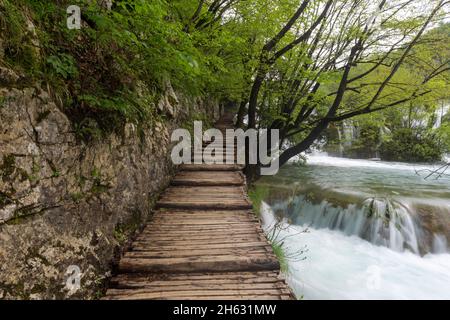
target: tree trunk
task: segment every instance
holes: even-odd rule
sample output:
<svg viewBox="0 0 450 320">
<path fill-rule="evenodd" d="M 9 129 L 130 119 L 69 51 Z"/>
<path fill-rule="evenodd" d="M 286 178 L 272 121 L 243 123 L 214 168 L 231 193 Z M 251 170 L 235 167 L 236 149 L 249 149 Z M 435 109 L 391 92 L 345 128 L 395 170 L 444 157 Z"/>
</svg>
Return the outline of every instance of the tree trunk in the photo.
<svg viewBox="0 0 450 320">
<path fill-rule="evenodd" d="M 243 126 L 243 121 L 247 111 L 246 108 L 247 104 L 247 100 L 245 99 L 243 99 L 240 104 L 235 125 L 238 128 L 242 128 Z"/>
<path fill-rule="evenodd" d="M 287 163 L 291 158 L 307 150 L 327 127 L 328 127 L 329 123 L 328 121 L 323 121 L 317 125 L 310 133 L 306 138 L 296 145 L 287 149 L 280 155 L 279 162 L 280 167 Z"/>
<path fill-rule="evenodd" d="M 256 112 L 258 97 L 261 88 L 264 80 L 265 74 L 262 67 L 261 67 L 257 74 L 257 75 L 252 87 L 249 100 L 248 115 L 248 124 L 247 128 L 250 129 L 255 129 L 256 127 Z"/>
</svg>

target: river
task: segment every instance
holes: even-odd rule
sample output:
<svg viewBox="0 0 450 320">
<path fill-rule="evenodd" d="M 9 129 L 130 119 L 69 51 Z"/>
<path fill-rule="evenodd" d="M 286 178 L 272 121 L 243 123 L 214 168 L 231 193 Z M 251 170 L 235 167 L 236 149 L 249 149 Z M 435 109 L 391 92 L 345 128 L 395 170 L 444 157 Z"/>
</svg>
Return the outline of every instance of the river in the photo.
<svg viewBox="0 0 450 320">
<path fill-rule="evenodd" d="M 355 160 L 316 155 L 310 156 L 306 166 L 287 165 L 275 176 L 261 178 L 256 186 L 265 190 L 261 211 L 265 229 L 269 234 L 277 221 L 281 227 L 276 235 L 277 241 L 282 242 L 287 258 L 289 283 L 299 298 L 314 299 L 450 299 L 450 180 L 447 175 L 437 179 L 433 176 L 426 179 L 428 171 L 439 166 L 418 165 L 365 160 Z M 301 250 L 306 251 L 299 256 Z"/>
</svg>

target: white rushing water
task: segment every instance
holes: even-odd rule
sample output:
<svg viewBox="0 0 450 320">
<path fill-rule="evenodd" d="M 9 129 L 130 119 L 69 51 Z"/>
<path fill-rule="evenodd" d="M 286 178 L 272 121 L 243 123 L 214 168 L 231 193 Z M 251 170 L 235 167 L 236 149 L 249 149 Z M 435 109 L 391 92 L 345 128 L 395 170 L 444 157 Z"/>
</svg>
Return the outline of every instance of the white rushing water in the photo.
<svg viewBox="0 0 450 320">
<path fill-rule="evenodd" d="M 288 260 L 289 270 L 288 281 L 298 297 L 306 299 L 450 299 L 450 254 L 428 254 L 422 257 L 409 251 L 398 252 L 383 246 L 377 246 L 356 236 L 349 236 L 339 231 L 324 229 L 319 230 L 310 228 L 308 233 L 302 233 L 304 226 L 292 225 L 280 232 L 278 239 L 283 241 L 285 250 L 288 256 L 295 253 L 306 245 L 308 250 L 303 255 L 307 260 L 292 259 Z M 275 220 L 272 209 L 264 202 L 261 212 L 265 228 L 269 230 Z"/>
<path fill-rule="evenodd" d="M 298 297 L 309 299 L 450 299 L 450 250 L 448 238 L 450 218 L 450 176 L 425 178 L 430 172 L 443 164 L 430 165 L 387 162 L 329 157 L 325 154 L 308 155 L 307 165 L 303 167 L 289 166 L 282 168 L 277 176 L 267 178 L 260 183 L 271 188 L 267 203 L 263 202 L 261 212 L 265 228 L 268 232 L 277 219 L 281 219 L 283 226 L 276 239 L 284 243 L 289 270 L 288 280 Z M 305 260 L 299 259 L 298 254 L 306 245 L 307 251 L 301 255 Z M 301 232 L 308 227 L 308 233 Z"/>
</svg>

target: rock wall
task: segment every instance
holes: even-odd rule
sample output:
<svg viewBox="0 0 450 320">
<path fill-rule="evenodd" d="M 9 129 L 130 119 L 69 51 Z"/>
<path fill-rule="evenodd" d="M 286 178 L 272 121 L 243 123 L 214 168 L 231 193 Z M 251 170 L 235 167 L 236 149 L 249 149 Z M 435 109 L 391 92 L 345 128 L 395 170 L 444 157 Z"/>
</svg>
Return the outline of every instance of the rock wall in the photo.
<svg viewBox="0 0 450 320">
<path fill-rule="evenodd" d="M 150 215 L 153 202 L 161 191 L 169 182 L 174 169 L 170 159 L 170 133 L 181 121 L 196 113 L 207 113 L 210 118 L 217 117 L 219 113 L 216 102 L 207 103 L 198 99 L 190 100 L 176 95 L 172 88 L 168 85 L 167 93 L 156 107 L 170 120 L 155 123 L 149 129 L 139 130 L 132 124 L 127 124 L 122 135 L 113 134 L 100 142 L 86 143 L 77 141 L 72 124 L 63 112 L 59 109 L 46 92 L 38 88 L 12 89 L 0 88 L 0 298 L 6 299 L 77 298 L 94 298 L 100 294 L 102 281 L 110 275 L 112 262 L 120 253 L 120 249 Z M 3 70 L 5 82 L 18 81 L 17 77 Z M 80 289 L 76 290 L 76 272 L 80 269 Z M 67 283 L 75 284 L 72 291 Z"/>
</svg>

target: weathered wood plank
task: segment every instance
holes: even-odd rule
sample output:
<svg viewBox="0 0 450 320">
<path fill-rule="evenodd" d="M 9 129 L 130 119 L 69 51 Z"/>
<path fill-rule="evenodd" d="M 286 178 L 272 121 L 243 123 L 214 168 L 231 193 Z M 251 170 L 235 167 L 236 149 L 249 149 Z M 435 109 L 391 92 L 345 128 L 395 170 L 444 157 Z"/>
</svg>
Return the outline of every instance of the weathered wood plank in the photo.
<svg viewBox="0 0 450 320">
<path fill-rule="evenodd" d="M 124 257 L 129 258 L 169 258 L 173 257 L 175 258 L 179 257 L 200 256 L 208 255 L 215 256 L 223 255 L 227 256 L 232 255 L 237 255 L 244 256 L 252 254 L 264 254 L 268 252 L 263 246 L 259 248 L 243 249 L 244 248 L 228 249 L 218 248 L 214 249 L 204 248 L 196 248 L 188 251 L 180 249 L 179 250 L 163 251 L 159 250 L 147 251 L 132 251 L 125 253 Z"/>
<path fill-rule="evenodd" d="M 121 285 L 117 288 L 110 289 L 109 294 L 113 295 L 118 294 L 120 295 L 132 288 L 133 293 L 157 293 L 166 292 L 164 293 L 173 292 L 197 292 L 226 290 L 239 291 L 256 291 L 269 292 L 274 291 L 280 294 L 280 289 L 283 289 L 284 285 L 282 281 L 266 282 L 234 282 L 230 283 L 222 282 L 192 282 L 184 281 L 183 284 L 176 284 L 164 283 L 162 288 L 162 284 L 155 285 L 155 284 L 143 286 L 143 287 Z"/>
<path fill-rule="evenodd" d="M 201 232 L 209 233 L 224 233 L 229 232 L 229 228 L 225 227 L 220 227 L 214 226 L 203 228 L 205 227 L 185 226 L 181 225 L 180 227 L 176 228 L 169 225 L 160 226 L 160 225 L 153 224 L 148 226 L 143 230 L 142 234 L 165 233 L 169 232 L 172 234 L 198 233 Z M 234 228 L 233 231 L 238 232 L 261 232 L 262 234 L 262 229 L 256 224 L 253 229 L 253 224 L 245 225 L 239 225 Z"/>
<path fill-rule="evenodd" d="M 192 164 L 188 165 L 181 165 L 180 169 L 186 171 L 240 171 L 243 169 L 243 165 L 238 165 L 232 164 L 226 165 L 228 164 L 216 164 L 212 165 L 202 164 L 197 165 L 195 164 Z"/>
<path fill-rule="evenodd" d="M 179 186 L 183 185 L 192 186 L 240 186 L 244 185 L 244 179 L 242 175 L 238 172 L 207 171 L 185 171 L 177 174 L 172 181 L 171 185 Z"/>
<path fill-rule="evenodd" d="M 278 270 L 280 267 L 278 260 L 274 257 L 261 255 L 255 255 L 244 257 L 229 255 L 231 256 L 212 256 L 200 257 L 178 258 L 145 259 L 141 258 L 122 258 L 118 267 L 120 272 L 219 272 L 242 271 Z"/>
<path fill-rule="evenodd" d="M 221 273 L 162 273 L 164 274 L 146 273 L 142 274 L 136 273 L 132 273 L 120 274 L 113 278 L 113 280 L 120 281 L 169 281 L 186 280 L 195 281 L 218 280 L 225 279 L 229 280 L 238 281 L 245 279 L 277 278 L 281 278 L 278 272 L 274 271 L 258 271 L 256 272 L 243 272 Z"/>
<path fill-rule="evenodd" d="M 271 292 L 265 290 L 257 294 L 252 294 L 242 291 L 238 293 L 234 292 L 204 292 L 201 294 L 194 294 L 190 292 L 184 293 L 167 293 L 163 292 L 159 294 L 151 293 L 139 293 L 135 294 L 132 292 L 119 295 L 110 295 L 107 291 L 107 295 L 102 299 L 107 300 L 178 300 L 248 300 L 292 300 L 292 295 L 285 293 L 281 293 L 277 291 Z"/>
<path fill-rule="evenodd" d="M 161 201 L 157 203 L 157 208 L 168 208 L 191 209 L 209 209 L 213 210 L 218 209 L 227 209 L 231 210 L 238 209 L 236 210 L 243 209 L 248 209 L 252 207 L 251 205 L 243 201 L 237 202 L 218 203 L 210 202 L 206 202 L 202 203 L 198 202 L 183 202 L 181 201 L 177 202 L 165 201 Z"/>
<path fill-rule="evenodd" d="M 225 210 L 213 210 L 215 211 L 209 210 L 177 210 L 174 209 L 170 210 L 160 210 L 154 213 L 153 217 L 162 216 L 166 217 L 172 215 L 184 215 L 189 217 L 192 216 L 219 216 L 217 217 L 224 216 L 243 216 L 252 217 L 256 219 L 255 215 L 252 211 L 248 210 L 235 210 L 231 211 Z"/>
<path fill-rule="evenodd" d="M 182 242 L 179 244 L 173 243 L 162 247 L 157 245 L 153 242 L 133 243 L 132 245 L 133 251 L 140 250 L 155 250 L 162 249 L 171 251 L 172 250 L 191 250 L 200 248 L 205 249 L 224 249 L 224 250 L 232 248 L 248 248 L 269 247 L 269 244 L 267 242 L 259 241 L 251 241 L 253 242 L 237 243 L 234 242 L 204 243 L 199 248 L 199 244 Z"/>
</svg>

